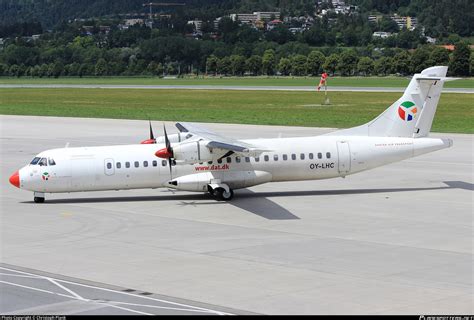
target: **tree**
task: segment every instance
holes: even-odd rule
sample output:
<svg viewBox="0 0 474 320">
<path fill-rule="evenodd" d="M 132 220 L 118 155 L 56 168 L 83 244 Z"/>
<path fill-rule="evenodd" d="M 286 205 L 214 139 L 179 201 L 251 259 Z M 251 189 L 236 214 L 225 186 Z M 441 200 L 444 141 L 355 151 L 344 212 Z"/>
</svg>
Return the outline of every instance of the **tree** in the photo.
<svg viewBox="0 0 474 320">
<path fill-rule="evenodd" d="M 290 74 L 292 65 L 290 59 L 286 58 L 281 58 L 278 64 L 278 69 L 281 74 L 286 76 Z"/>
<path fill-rule="evenodd" d="M 259 75 L 261 71 L 262 67 L 262 59 L 260 56 L 256 55 L 252 55 L 251 57 L 247 59 L 246 64 L 246 69 L 252 73 L 254 75 Z"/>
<path fill-rule="evenodd" d="M 14 64 L 10 66 L 9 71 L 9 76 L 15 76 L 19 77 L 19 73 L 20 69 L 18 65 Z"/>
<path fill-rule="evenodd" d="M 243 75 L 243 74 L 245 71 L 245 57 L 240 55 L 231 55 L 230 58 L 231 70 L 233 75 Z"/>
<path fill-rule="evenodd" d="M 471 53 L 468 45 L 464 42 L 460 42 L 455 45 L 455 50 L 454 50 L 450 66 L 450 70 L 453 75 L 460 76 L 469 76 L 470 59 Z"/>
<path fill-rule="evenodd" d="M 41 78 L 45 76 L 48 76 L 49 66 L 46 64 L 42 64 L 40 67 L 39 73 L 39 77 Z"/>
<path fill-rule="evenodd" d="M 317 50 L 312 50 L 309 54 L 307 58 L 307 73 L 312 75 L 315 76 L 319 74 L 326 59 L 324 55 L 324 54 Z"/>
<path fill-rule="evenodd" d="M 423 46 L 416 49 L 412 56 L 411 61 L 411 73 L 417 73 L 431 66 L 429 64 L 429 59 L 430 53 L 427 48 L 427 47 Z"/>
<path fill-rule="evenodd" d="M 374 74 L 379 75 L 388 75 L 392 73 L 393 65 L 393 58 L 389 57 L 381 57 L 381 58 L 375 61 L 374 64 Z"/>
<path fill-rule="evenodd" d="M 306 60 L 307 62 L 307 57 L 299 54 L 297 55 L 292 56 L 291 60 L 292 64 L 292 75 L 301 76 L 306 74 L 307 67 Z"/>
<path fill-rule="evenodd" d="M 338 71 L 343 75 L 353 75 L 357 67 L 358 57 L 356 52 L 352 50 L 349 50 L 345 51 L 341 54 L 339 62 L 337 66 Z"/>
<path fill-rule="evenodd" d="M 471 77 L 474 76 L 474 55 L 471 55 L 470 62 L 470 75 Z"/>
<path fill-rule="evenodd" d="M 217 72 L 217 68 L 219 60 L 215 55 L 210 55 L 206 60 L 206 72 L 208 73 L 212 73 L 216 74 Z"/>
<path fill-rule="evenodd" d="M 4 76 L 7 75 L 8 71 L 8 66 L 5 64 L 0 63 L 0 76 Z"/>
<path fill-rule="evenodd" d="M 265 37 L 267 41 L 271 41 L 276 42 L 279 44 L 283 44 L 288 42 L 294 40 L 294 36 L 285 25 L 281 24 L 278 24 L 270 31 L 266 33 Z"/>
<path fill-rule="evenodd" d="M 231 71 L 231 62 L 229 57 L 223 57 L 221 60 L 220 58 L 217 65 L 217 69 L 220 74 L 226 75 L 230 73 Z"/>
<path fill-rule="evenodd" d="M 449 64 L 449 51 L 442 47 L 436 47 L 431 51 L 429 60 L 431 65 L 443 65 L 445 66 Z"/>
<path fill-rule="evenodd" d="M 272 75 L 274 74 L 275 64 L 275 54 L 273 49 L 269 49 L 264 52 L 264 54 L 262 58 L 262 65 L 263 73 L 267 75 Z"/>
<path fill-rule="evenodd" d="M 335 72 L 339 63 L 340 57 L 338 54 L 334 53 L 328 57 L 323 65 L 324 72 L 325 71 L 331 73 L 331 75 L 334 75 Z"/>
<path fill-rule="evenodd" d="M 365 76 L 372 74 L 374 67 L 374 63 L 372 59 L 368 57 L 362 57 L 359 61 L 357 65 L 357 69 L 359 73 L 361 73 Z"/>
<path fill-rule="evenodd" d="M 100 58 L 97 62 L 95 66 L 95 75 L 98 76 L 103 76 L 107 74 L 107 63 L 104 58 Z"/>
<path fill-rule="evenodd" d="M 411 60 L 410 54 L 406 51 L 399 51 L 394 57 L 394 62 L 393 67 L 395 72 L 400 73 L 398 74 L 406 75 L 410 73 L 410 58 Z"/>
</svg>

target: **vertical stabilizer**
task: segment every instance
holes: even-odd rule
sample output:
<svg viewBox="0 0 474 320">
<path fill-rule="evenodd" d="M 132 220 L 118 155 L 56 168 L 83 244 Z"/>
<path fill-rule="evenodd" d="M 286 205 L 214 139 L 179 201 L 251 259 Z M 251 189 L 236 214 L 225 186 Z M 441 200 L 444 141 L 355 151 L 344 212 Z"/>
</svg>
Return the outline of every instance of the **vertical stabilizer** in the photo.
<svg viewBox="0 0 474 320">
<path fill-rule="evenodd" d="M 383 137 L 411 137 L 415 138 L 427 136 L 430 131 L 442 89 L 445 81 L 450 80 L 446 75 L 448 67 L 444 66 L 435 66 L 424 70 L 419 74 L 414 75 L 401 98 L 394 103 L 380 115 L 370 122 L 364 125 L 331 133 L 330 135 L 376 136 Z"/>
</svg>

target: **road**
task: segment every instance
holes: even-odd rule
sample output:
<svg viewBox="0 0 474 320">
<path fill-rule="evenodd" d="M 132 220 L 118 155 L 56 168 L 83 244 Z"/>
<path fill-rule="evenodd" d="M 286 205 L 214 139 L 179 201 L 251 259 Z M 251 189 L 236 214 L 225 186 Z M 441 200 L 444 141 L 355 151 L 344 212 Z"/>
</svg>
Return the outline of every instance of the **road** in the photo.
<svg viewBox="0 0 474 320">
<path fill-rule="evenodd" d="M 208 85 L 113 85 L 63 84 L 0 84 L 0 88 L 62 88 L 85 89 L 93 89 L 97 88 L 104 89 L 152 89 L 156 90 L 160 89 L 164 90 L 168 89 L 193 90 L 236 90 L 243 91 L 247 90 L 258 91 L 315 91 L 315 87 L 309 86 L 230 86 Z M 328 87 L 328 91 L 366 92 L 403 92 L 406 88 L 376 87 L 349 87 L 343 86 L 337 87 Z M 452 93 L 474 94 L 474 89 L 466 88 L 444 88 L 442 92 Z"/>
</svg>

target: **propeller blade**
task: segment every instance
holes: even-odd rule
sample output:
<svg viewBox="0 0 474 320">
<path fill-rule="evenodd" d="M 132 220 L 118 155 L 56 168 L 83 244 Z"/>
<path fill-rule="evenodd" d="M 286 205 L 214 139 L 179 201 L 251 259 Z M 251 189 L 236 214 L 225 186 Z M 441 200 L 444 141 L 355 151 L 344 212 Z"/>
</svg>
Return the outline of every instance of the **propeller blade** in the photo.
<svg viewBox="0 0 474 320">
<path fill-rule="evenodd" d="M 155 140 L 152 127 L 151 122 L 151 120 L 149 120 L 149 124 L 150 136 L 150 140 Z"/>
<path fill-rule="evenodd" d="M 163 124 L 165 140 L 165 144 L 166 146 L 167 152 L 169 155 L 168 159 L 168 163 L 170 171 L 170 180 L 172 180 L 172 163 L 173 151 L 168 137 L 166 129 L 165 124 Z"/>
</svg>

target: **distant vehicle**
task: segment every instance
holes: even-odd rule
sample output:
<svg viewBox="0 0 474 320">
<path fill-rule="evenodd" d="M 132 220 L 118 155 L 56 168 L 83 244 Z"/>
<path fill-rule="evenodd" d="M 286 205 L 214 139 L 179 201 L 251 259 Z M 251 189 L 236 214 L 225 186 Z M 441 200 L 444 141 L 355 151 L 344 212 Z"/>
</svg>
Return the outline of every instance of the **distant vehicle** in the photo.
<svg viewBox="0 0 474 320">
<path fill-rule="evenodd" d="M 155 139 L 150 125 L 150 139 L 134 145 L 70 148 L 48 150 L 40 153 L 28 164 L 10 177 L 11 185 L 34 192 L 34 201 L 38 203 L 44 202 L 46 193 L 153 188 L 164 188 L 209 193 L 218 200 L 231 200 L 234 194 L 233 190 L 271 182 L 325 179 L 345 176 L 452 146 L 451 139 L 428 138 L 444 82 L 453 78 L 446 78 L 447 67 L 437 66 L 423 70 L 420 74 L 415 74 L 402 96 L 379 116 L 365 125 L 312 137 L 240 140 L 223 137 L 196 124 L 176 123 L 180 133 L 168 136 L 165 128 L 163 137 Z"/>
</svg>

